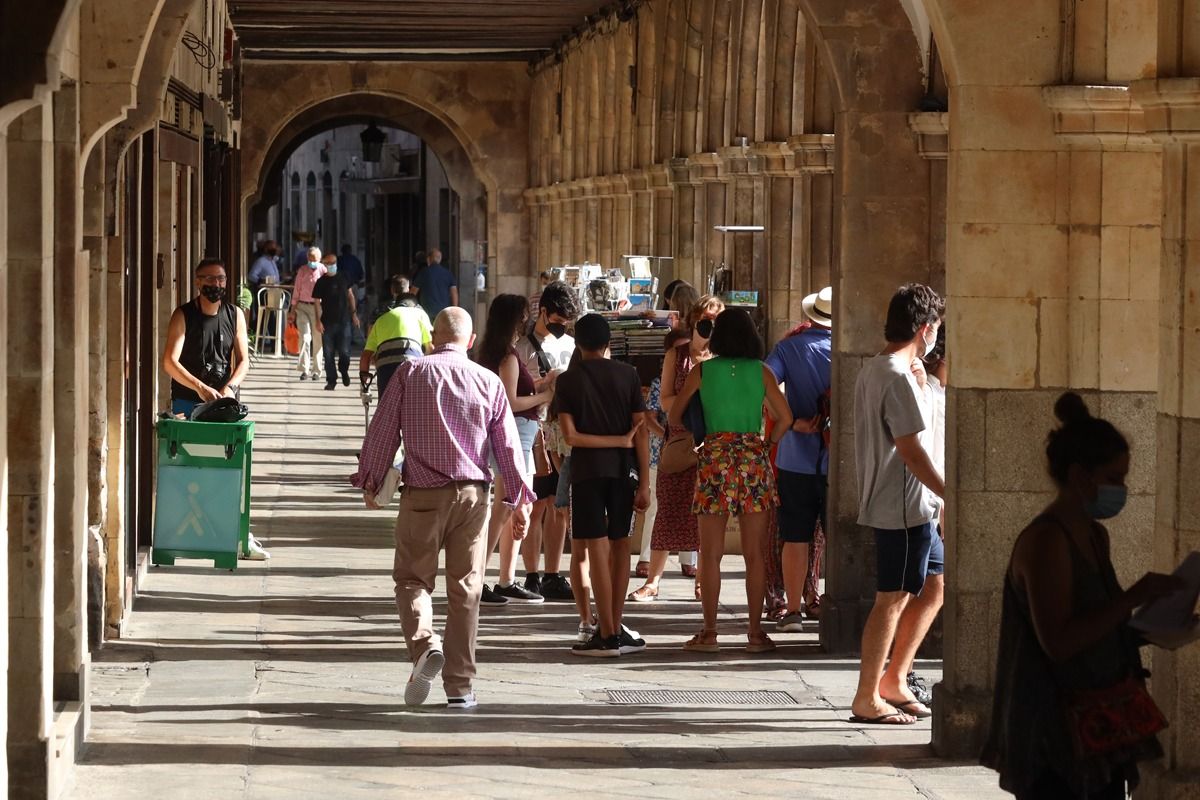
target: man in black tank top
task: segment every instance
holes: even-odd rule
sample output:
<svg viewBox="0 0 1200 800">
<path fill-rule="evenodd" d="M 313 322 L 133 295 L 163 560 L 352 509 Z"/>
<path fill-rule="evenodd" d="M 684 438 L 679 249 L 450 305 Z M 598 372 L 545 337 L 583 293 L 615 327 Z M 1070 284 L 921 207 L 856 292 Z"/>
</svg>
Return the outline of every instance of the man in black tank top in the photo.
<svg viewBox="0 0 1200 800">
<path fill-rule="evenodd" d="M 166 344 L 162 360 L 162 368 L 171 378 L 172 413 L 188 416 L 196 405 L 222 397 L 235 397 L 248 369 L 248 337 L 245 318 L 234 305 L 226 301 L 226 271 L 222 261 L 213 257 L 201 260 L 195 271 L 197 296 L 174 311 L 169 323 Z"/>
</svg>

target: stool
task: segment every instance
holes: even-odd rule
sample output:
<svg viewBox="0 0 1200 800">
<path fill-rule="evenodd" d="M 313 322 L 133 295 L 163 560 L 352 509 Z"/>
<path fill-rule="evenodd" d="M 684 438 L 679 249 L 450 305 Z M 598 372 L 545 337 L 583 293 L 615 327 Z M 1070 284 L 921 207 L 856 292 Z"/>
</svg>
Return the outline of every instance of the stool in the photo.
<svg viewBox="0 0 1200 800">
<path fill-rule="evenodd" d="M 266 341 L 271 341 L 274 357 L 283 356 L 283 336 L 286 313 L 290 305 L 290 291 L 276 286 L 264 286 L 258 290 L 258 316 L 255 335 L 255 351 L 261 355 Z"/>
</svg>

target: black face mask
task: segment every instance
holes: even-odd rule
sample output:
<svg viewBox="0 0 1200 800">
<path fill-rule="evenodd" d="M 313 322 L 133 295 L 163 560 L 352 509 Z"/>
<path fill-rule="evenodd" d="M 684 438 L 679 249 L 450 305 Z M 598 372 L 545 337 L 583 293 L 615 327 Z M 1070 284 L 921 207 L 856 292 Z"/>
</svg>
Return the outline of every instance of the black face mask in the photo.
<svg viewBox="0 0 1200 800">
<path fill-rule="evenodd" d="M 714 326 L 714 322 L 709 319 L 702 319 L 696 323 L 695 330 L 699 336 L 704 339 L 710 339 L 713 332 Z"/>
<path fill-rule="evenodd" d="M 225 296 L 225 290 L 222 286 L 206 284 L 201 287 L 201 295 L 210 302 L 214 303 L 221 302 Z"/>
<path fill-rule="evenodd" d="M 566 333 L 567 327 L 564 323 L 547 323 L 546 327 L 550 334 L 551 334 L 556 338 L 562 337 Z"/>
</svg>

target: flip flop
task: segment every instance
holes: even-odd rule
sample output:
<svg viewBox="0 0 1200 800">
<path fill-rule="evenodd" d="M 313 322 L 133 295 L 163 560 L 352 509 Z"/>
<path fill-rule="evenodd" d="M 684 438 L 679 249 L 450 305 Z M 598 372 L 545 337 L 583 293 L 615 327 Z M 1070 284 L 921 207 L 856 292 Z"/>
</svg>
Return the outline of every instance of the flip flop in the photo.
<svg viewBox="0 0 1200 800">
<path fill-rule="evenodd" d="M 915 700 L 911 701 L 899 700 L 895 700 L 887 698 L 883 698 L 885 702 L 893 706 L 900 712 L 919 719 L 923 719 L 932 717 L 932 711 L 925 705 L 919 701 Z"/>
<path fill-rule="evenodd" d="M 868 718 L 857 715 L 854 715 L 849 718 L 849 722 L 857 724 L 878 725 L 907 726 L 916 724 L 916 719 L 902 712 L 897 711 L 890 713 L 884 714 L 874 718 Z"/>
</svg>

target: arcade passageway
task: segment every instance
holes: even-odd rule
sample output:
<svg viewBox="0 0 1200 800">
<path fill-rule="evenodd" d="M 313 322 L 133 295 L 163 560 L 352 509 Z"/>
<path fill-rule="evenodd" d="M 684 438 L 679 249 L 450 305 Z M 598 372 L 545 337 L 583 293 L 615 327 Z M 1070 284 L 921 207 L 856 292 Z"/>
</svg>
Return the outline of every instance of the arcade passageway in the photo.
<svg viewBox="0 0 1200 800">
<path fill-rule="evenodd" d="M 1169 571 L 1200 544 L 1200 496 L 1189 479 L 1200 462 L 1200 176 L 1200 0 L 126 0 L 0 0 L 0 417 L 0 711 L 0 783 L 14 799 L 193 791 L 298 794 L 319 771 L 348 793 L 357 780 L 484 790 L 490 777 L 586 790 L 599 776 L 617 793 L 678 795 L 681 783 L 768 795 L 827 785 L 830 797 L 879 784 L 875 796 L 985 797 L 995 780 L 967 765 L 976 761 L 992 707 L 1005 561 L 1016 535 L 1053 494 L 1041 461 L 1055 398 L 1070 388 L 1125 432 L 1133 449 L 1127 510 L 1111 524 L 1116 572 L 1127 585 L 1151 569 Z M 680 278 L 706 291 L 718 272 L 751 310 L 770 347 L 802 319 L 804 297 L 832 286 L 832 427 L 828 541 L 820 622 L 771 658 L 698 661 L 670 649 L 698 612 L 681 598 L 638 619 L 653 646 L 644 657 L 615 665 L 567 664 L 559 641 L 570 616 L 549 608 L 484 617 L 484 709 L 469 721 L 398 711 L 393 693 L 405 670 L 389 589 L 387 515 L 366 515 L 345 482 L 361 430 L 349 389 L 326 396 L 266 355 L 251 364 L 246 396 L 262 433 L 253 523 L 276 557 L 223 575 L 193 565 L 147 570 L 156 510 L 156 419 L 172 402 L 161 360 L 172 312 L 199 292 L 192 274 L 203 257 L 221 259 L 235 300 L 268 239 L 278 241 L 288 273 L 302 243 L 356 255 L 367 281 L 355 303 L 383 307 L 392 272 L 411 268 L 416 249 L 440 249 L 479 328 L 497 293 L 531 294 L 547 268 L 622 268 L 628 255 L 649 256 L 661 285 Z M 916 280 L 947 299 L 946 602 L 922 671 L 937 674 L 932 721 L 908 732 L 859 730 L 842 723 L 853 659 L 875 596 L 874 536 L 859 525 L 852 392 L 864 361 L 880 351 L 883 313 L 896 286 Z M 1200 791 L 1200 647 L 1148 653 L 1151 693 L 1172 725 L 1161 737 L 1166 756 L 1146 766 L 1137 800 L 1183 800 Z M 615 707 L 602 690 L 752 688 L 790 692 L 798 704 L 765 708 Z M 445 756 L 466 740 L 463 766 Z"/>
<path fill-rule="evenodd" d="M 597 797 L 771 797 L 796 795 L 827 800 L 1001 798 L 991 773 L 971 764 L 938 761 L 928 746 L 929 725 L 910 730 L 866 729 L 845 723 L 857 665 L 819 651 L 815 629 L 782 638 L 778 653 L 752 657 L 733 646 L 744 627 L 744 598 L 721 613 L 729 650 L 718 656 L 685 653 L 678 647 L 698 625 L 699 604 L 690 598 L 690 580 L 666 578 L 668 601 L 632 609 L 629 621 L 648 640 L 649 650 L 614 662 L 571 656 L 576 620 L 571 603 L 488 610 L 481 617 L 479 708 L 467 715 L 445 710 L 439 686 L 425 709 L 408 709 L 402 697 L 408 670 L 391 590 L 393 511 L 369 512 L 343 478 L 352 471 L 362 431 L 362 407 L 350 391 L 328 395 L 315 384 L 281 395 L 275 388 L 292 378 L 291 370 L 275 362 L 257 369 L 245 392 L 256 413 L 255 533 L 273 554 L 269 562 L 243 564 L 234 574 L 195 566 L 150 568 L 127 633 L 93 660 L 92 731 L 68 797 L 83 800 L 115 798 L 275 800 L 393 796 L 508 798 L 550 791 Z M 607 699 L 611 690 L 784 693 L 768 705 L 616 705 Z M 741 559 L 731 557 L 725 596 L 739 598 Z M 934 679 L 936 664 L 918 664 Z"/>
</svg>

